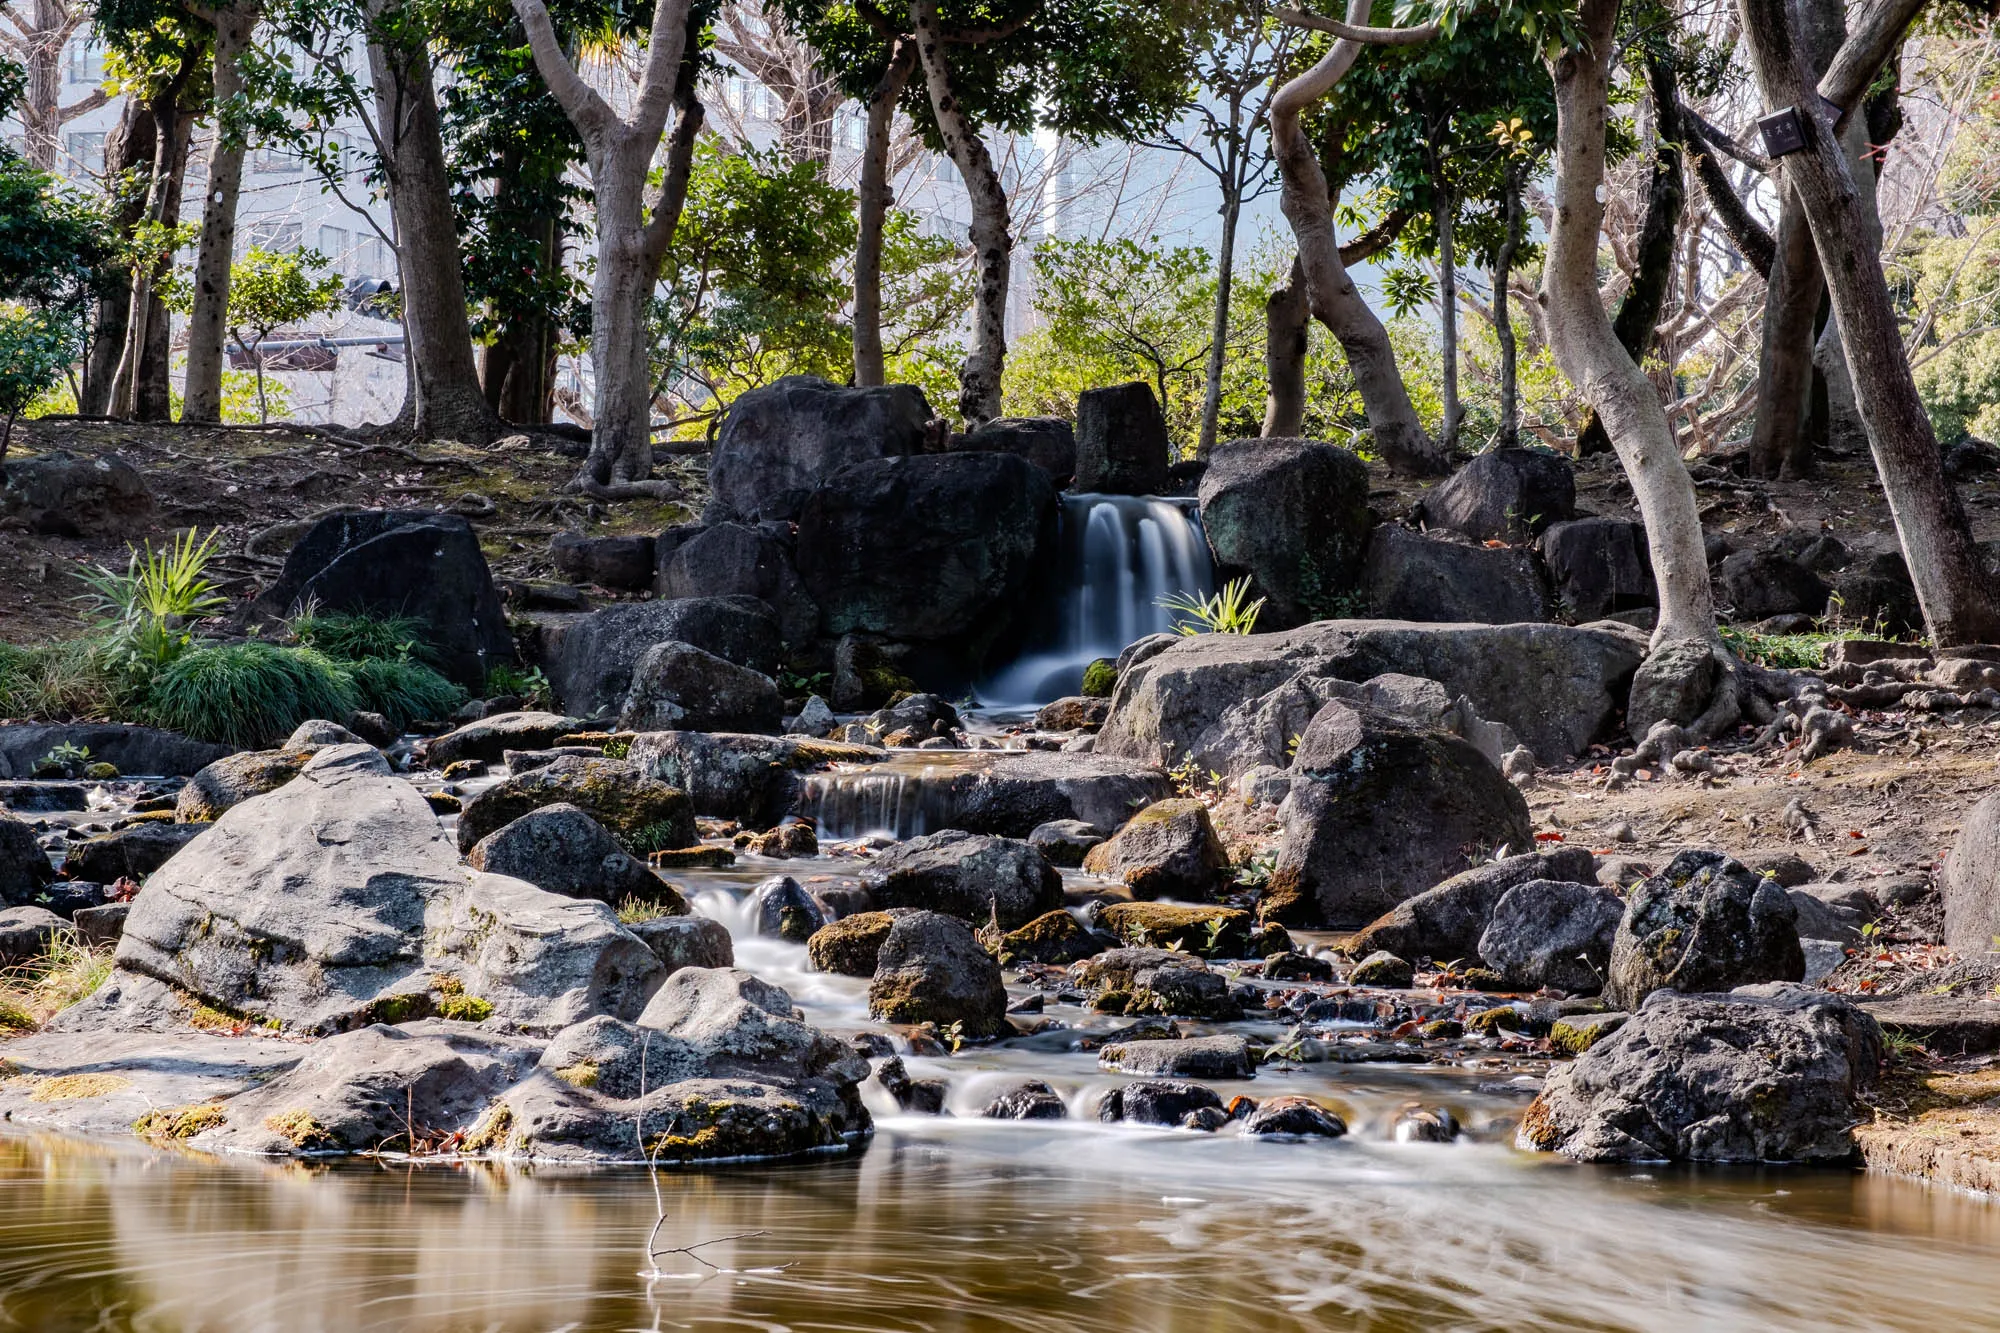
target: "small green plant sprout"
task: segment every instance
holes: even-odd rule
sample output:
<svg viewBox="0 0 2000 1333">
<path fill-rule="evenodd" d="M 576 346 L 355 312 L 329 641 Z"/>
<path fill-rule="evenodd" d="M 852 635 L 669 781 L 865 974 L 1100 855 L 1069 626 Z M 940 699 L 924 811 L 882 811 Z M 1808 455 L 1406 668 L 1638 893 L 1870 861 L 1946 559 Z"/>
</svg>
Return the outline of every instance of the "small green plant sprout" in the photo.
<svg viewBox="0 0 2000 1333">
<path fill-rule="evenodd" d="M 1259 598 L 1254 602 L 1248 602 L 1250 582 L 1247 576 L 1226 582 L 1222 590 L 1205 598 L 1189 593 L 1180 593 L 1160 598 L 1157 605 L 1181 617 L 1175 621 L 1175 632 L 1189 636 L 1205 633 L 1251 634 L 1267 599 Z"/>
<path fill-rule="evenodd" d="M 228 313 L 229 334 L 256 371 L 260 422 L 268 422 L 268 403 L 264 379 L 265 355 L 260 346 L 277 328 L 338 310 L 343 287 L 339 275 L 325 272 L 329 259 L 315 250 L 276 252 L 254 247 L 231 267 Z"/>
<path fill-rule="evenodd" d="M 485 683 L 487 697 L 520 697 L 525 708 L 533 710 L 546 710 L 554 705 L 552 687 L 539 667 L 524 670 L 513 665 L 500 665 L 489 669 Z"/>
<path fill-rule="evenodd" d="M 34 765 L 35 776 L 57 775 L 72 779 L 80 778 L 91 761 L 91 753 L 88 747 L 82 747 L 65 741 L 53 747 Z"/>
<path fill-rule="evenodd" d="M 217 528 L 201 539 L 194 528 L 180 534 L 169 546 L 156 550 L 148 541 L 143 552 L 128 546 L 128 568 L 121 574 L 101 566 L 80 576 L 91 591 L 85 597 L 88 612 L 97 623 L 101 644 L 100 656 L 107 668 L 145 679 L 174 662 L 194 643 L 190 623 L 219 611 L 228 604 L 205 574 L 221 531 Z"/>
<path fill-rule="evenodd" d="M 1266 887 L 1276 870 L 1276 852 L 1263 852 L 1249 858 L 1237 868 L 1232 881 L 1243 889 L 1261 890 Z"/>
<path fill-rule="evenodd" d="M 1203 951 L 1204 955 L 1213 955 L 1220 947 L 1223 936 L 1227 928 L 1227 922 L 1221 918 L 1215 918 L 1208 922 L 1205 929 L 1206 937 Z"/>
<path fill-rule="evenodd" d="M 956 1020 L 942 1033 L 942 1037 L 952 1054 L 956 1054 L 964 1047 L 968 1040 L 964 1031 L 964 1024 L 962 1020 Z"/>
</svg>

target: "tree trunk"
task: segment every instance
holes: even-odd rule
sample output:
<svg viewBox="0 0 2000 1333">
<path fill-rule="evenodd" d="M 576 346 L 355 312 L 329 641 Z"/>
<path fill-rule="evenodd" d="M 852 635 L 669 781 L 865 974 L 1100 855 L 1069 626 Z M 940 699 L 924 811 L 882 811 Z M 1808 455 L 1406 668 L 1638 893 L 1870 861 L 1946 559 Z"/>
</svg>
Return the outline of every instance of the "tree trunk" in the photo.
<svg viewBox="0 0 2000 1333">
<path fill-rule="evenodd" d="M 1799 106 L 1806 133 L 1805 148 L 1780 160 L 1785 184 L 1798 195 L 1823 263 L 1833 314 L 1850 357 L 1857 403 L 1934 646 L 2000 641 L 2000 598 L 1975 546 L 1960 499 L 1945 478 L 1934 430 L 1916 389 L 1860 192 L 1807 69 L 1808 51 L 1784 0 L 1742 0 L 1743 30 L 1760 90 L 1768 106 Z M 1867 32 L 1846 45 L 1875 37 Z"/>
<path fill-rule="evenodd" d="M 145 214 L 146 190 L 133 188 L 128 174 L 150 168 L 154 153 L 156 123 L 146 106 L 137 97 L 126 99 L 117 126 L 107 135 L 105 157 L 107 180 L 114 183 L 111 220 L 112 232 L 121 243 L 128 241 Z M 130 317 L 131 274 L 119 274 L 116 287 L 98 297 L 91 341 L 85 364 L 78 409 L 85 416 L 107 415 L 111 404 L 113 383 L 123 351 Z"/>
<path fill-rule="evenodd" d="M 1006 308 L 1011 276 L 1011 220 L 1006 195 L 990 155 L 976 128 L 969 122 L 953 89 L 935 0 L 910 0 L 909 10 L 927 89 L 940 135 L 967 188 L 971 217 L 968 235 L 974 251 L 976 280 L 972 341 L 960 373 L 959 410 L 969 429 L 1002 415 L 1002 389 L 1006 351 Z"/>
<path fill-rule="evenodd" d="M 429 55 L 424 43 L 389 29 L 407 25 L 407 16 L 394 13 L 388 0 L 371 0 L 368 54 L 395 236 L 408 356 L 413 367 L 416 398 L 412 427 L 418 436 L 484 444 L 496 437 L 500 424 L 482 393 L 470 331 L 462 268 Z"/>
<path fill-rule="evenodd" d="M 61 12 L 50 0 L 33 0 L 32 32 L 37 39 L 24 44 L 26 84 L 21 104 L 15 110 L 22 123 L 24 156 L 35 167 L 46 172 L 55 172 L 58 162 L 60 119 L 60 73 L 64 42 L 48 39 L 59 36 L 63 25 Z"/>
<path fill-rule="evenodd" d="M 1311 313 L 1302 263 L 1295 254 L 1286 284 L 1272 290 L 1266 301 L 1266 339 L 1267 403 L 1261 434 L 1265 438 L 1295 438 L 1303 435 L 1306 400 L 1305 367 Z"/>
<path fill-rule="evenodd" d="M 1441 166 L 1433 158 L 1434 209 L 1433 218 L 1438 250 L 1442 417 L 1439 445 L 1448 452 L 1456 447 L 1463 411 L 1460 401 L 1458 354 L 1457 291 L 1453 218 L 1455 203 L 1443 182 Z"/>
<path fill-rule="evenodd" d="M 882 234 L 887 211 L 892 202 L 888 173 L 890 143 L 895 109 L 915 65 L 915 49 L 908 39 L 898 39 L 883 75 L 866 104 L 866 133 L 857 193 L 858 232 L 854 276 L 853 346 L 855 385 L 876 387 L 884 383 L 886 374 L 881 334 L 881 282 Z"/>
<path fill-rule="evenodd" d="M 1207 361 L 1202 414 L 1197 443 L 1197 457 L 1206 457 L 1216 443 L 1222 391 L 1222 378 L 1226 359 L 1233 280 L 1233 261 L 1237 228 L 1241 210 L 1241 196 L 1232 183 L 1225 188 L 1222 211 L 1222 226 L 1217 263 L 1217 284 Z"/>
<path fill-rule="evenodd" d="M 1838 440 L 1843 450 L 1867 448 L 1867 434 L 1854 393 L 1851 371 L 1846 359 L 1838 328 L 1824 304 L 1814 354 L 1817 371 L 1814 389 L 1826 399 L 1823 416 L 1816 417 L 1815 424 L 1823 429 L 1813 443 L 1825 447 Z M 1900 116 L 1877 129 L 1876 100 L 1871 97 L 1867 122 L 1859 114 L 1851 118 L 1841 137 L 1870 223 L 1871 244 L 1879 252 L 1883 239 L 1876 193 L 1879 160 L 1872 155 L 1871 145 L 1884 146 L 1900 126 Z M 1893 87 L 1887 96 L 1894 102 Z"/>
<path fill-rule="evenodd" d="M 1525 164 L 1510 164 L 1505 171 L 1505 234 L 1497 251 L 1492 280 L 1492 318 L 1499 349 L 1499 419 L 1498 442 L 1501 447 L 1513 447 L 1519 442 L 1518 357 L 1516 339 L 1511 323 L 1509 282 L 1522 231 L 1522 193 Z"/>
<path fill-rule="evenodd" d="M 177 220 L 180 168 L 184 168 L 190 118 L 180 109 L 180 98 L 193 72 L 191 50 L 174 76 L 153 98 L 148 109 L 154 121 L 152 170 L 140 223 L 172 226 Z M 131 419 L 138 414 L 149 330 L 158 333 L 154 316 L 159 305 L 153 290 L 157 273 L 173 259 L 171 253 L 142 255 L 134 264 L 125 337 L 110 396 L 110 415 Z"/>
<path fill-rule="evenodd" d="M 1714 215 L 1740 256 L 1761 276 L 1768 276 L 1774 260 L 1775 242 L 1769 230 L 1749 211 L 1736 191 L 1704 131 L 1692 116 L 1683 115 L 1682 120 L 1683 137 L 1693 157 L 1697 176 Z"/>
<path fill-rule="evenodd" d="M 260 7 L 256 0 L 204 12 L 214 25 L 213 85 L 216 114 L 194 280 L 194 297 L 189 323 L 182 420 L 189 422 L 219 422 L 221 418 L 221 382 L 237 210 L 245 153 L 242 130 L 231 123 L 227 108 L 243 88 L 241 57 L 248 48 Z"/>
<path fill-rule="evenodd" d="M 1636 256 L 1636 270 L 1613 321 L 1614 333 L 1629 356 L 1642 367 L 1652 345 L 1675 269 L 1678 226 L 1686 199 L 1680 160 L 1683 138 L 1676 79 L 1670 62 L 1653 56 L 1647 60 L 1649 95 L 1654 112 L 1655 144 L 1653 168 L 1646 187 L 1646 202 Z M 1585 456 L 1608 451 L 1610 444 L 1600 420 L 1593 414 L 1578 438 L 1578 455 Z"/>
<path fill-rule="evenodd" d="M 1363 44 L 1341 37 L 1318 63 L 1283 86 L 1273 98 L 1269 115 L 1273 156 L 1280 173 L 1282 210 L 1294 231 L 1311 311 L 1340 341 L 1369 419 L 1375 451 L 1396 471 L 1424 475 L 1446 471 L 1447 458 L 1423 427 L 1410 400 L 1384 326 L 1355 288 L 1337 246 L 1330 189 L 1302 125 L 1303 114 L 1333 89 L 1358 57 Z M 1348 23 L 1366 25 L 1372 0 L 1349 0 Z"/>
<path fill-rule="evenodd" d="M 1619 339 L 1600 302 L 1597 284 L 1599 241 L 1603 218 L 1609 63 L 1613 55 L 1618 0 L 1581 0 L 1580 27 L 1586 49 L 1562 53 L 1552 61 L 1558 121 L 1556 183 L 1544 282 L 1550 339 L 1560 368 L 1601 418 L 1633 488 L 1646 530 L 1661 603 L 1653 643 L 1697 639 L 1720 645 L 1694 490 L 1656 390 Z"/>
</svg>

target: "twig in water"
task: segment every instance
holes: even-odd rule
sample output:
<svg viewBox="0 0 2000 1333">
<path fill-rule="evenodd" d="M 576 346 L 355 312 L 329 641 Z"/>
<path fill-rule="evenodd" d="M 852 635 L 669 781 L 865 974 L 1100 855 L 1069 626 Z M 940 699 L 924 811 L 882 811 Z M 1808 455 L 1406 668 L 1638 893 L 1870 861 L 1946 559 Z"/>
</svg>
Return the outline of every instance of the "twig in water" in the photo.
<svg viewBox="0 0 2000 1333">
<path fill-rule="evenodd" d="M 652 1271 L 644 1276 L 664 1276 L 656 1263 L 660 1255 L 679 1254 L 694 1260 L 715 1274 L 728 1271 L 702 1257 L 697 1251 L 703 1248 L 731 1241 L 766 1236 L 768 1231 L 760 1230 L 729 1234 L 676 1247 L 656 1248 L 655 1241 L 666 1220 L 664 1201 L 657 1168 L 658 1139 L 649 1147 L 644 1136 L 645 1112 L 644 1103 L 647 1091 L 647 1063 L 650 1047 L 650 1029 L 642 1037 L 641 1068 L 637 1110 L 635 1114 L 635 1135 L 642 1152 L 646 1157 L 656 1204 L 656 1218 L 648 1236 L 645 1251 Z"/>
</svg>

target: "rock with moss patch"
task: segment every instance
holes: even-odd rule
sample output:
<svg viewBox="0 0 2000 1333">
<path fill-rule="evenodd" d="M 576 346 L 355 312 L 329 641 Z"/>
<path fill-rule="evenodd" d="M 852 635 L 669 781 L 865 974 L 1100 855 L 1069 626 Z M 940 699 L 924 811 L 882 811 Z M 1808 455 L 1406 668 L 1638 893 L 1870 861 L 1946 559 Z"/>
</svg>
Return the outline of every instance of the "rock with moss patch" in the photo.
<svg viewBox="0 0 2000 1333">
<path fill-rule="evenodd" d="M 1099 658 L 1090 662 L 1085 669 L 1080 690 L 1081 695 L 1090 698 L 1110 698 L 1115 689 L 1118 675 L 1118 661 L 1112 658 Z"/>
<path fill-rule="evenodd" d="M 1559 1152 L 1584 1161 L 1842 1162 L 1854 1156 L 1853 1126 L 1867 1114 L 1858 1097 L 1876 1078 L 1883 1046 L 1877 1021 L 1843 998 L 1787 983 L 1743 987 L 1725 994 L 1652 993 L 1626 1023 L 1571 1062 L 1552 1071 L 1522 1120 L 1517 1141 L 1522 1148 Z"/>
<path fill-rule="evenodd" d="M 1243 1134 L 1253 1137 L 1316 1138 L 1337 1138 L 1346 1135 L 1348 1127 L 1340 1116 L 1304 1096 L 1287 1095 L 1269 1099 L 1261 1103 L 1244 1121 Z"/>
<path fill-rule="evenodd" d="M 625 928 L 642 941 L 662 964 L 664 975 L 669 976 L 686 967 L 726 968 L 734 965 L 733 941 L 726 926 L 711 918 L 689 915 L 675 915 L 625 923 Z"/>
<path fill-rule="evenodd" d="M 1038 730 L 1053 732 L 1066 732 L 1082 730 L 1094 731 L 1102 725 L 1109 708 L 1109 701 L 1105 698 L 1082 695 L 1061 698 L 1043 706 L 1036 714 L 1035 725 Z"/>
<path fill-rule="evenodd" d="M 1190 1114 L 1203 1110 L 1223 1111 L 1223 1101 L 1213 1090 L 1193 1082 L 1160 1079 L 1135 1081 L 1109 1091 L 1099 1100 L 1097 1112 L 1100 1121 L 1170 1126 L 1179 1126 Z"/>
<path fill-rule="evenodd" d="M 456 832 L 460 849 L 466 852 L 489 834 L 535 809 L 564 802 L 583 810 L 618 837 L 633 854 L 643 856 L 651 851 L 692 846 L 697 840 L 692 807 L 684 792 L 652 777 L 630 762 L 600 758 L 566 757 L 531 772 L 512 775 L 467 801 Z"/>
<path fill-rule="evenodd" d="M 1351 971 L 1348 978 L 1349 984 L 1404 990 L 1413 984 L 1414 968 L 1408 961 L 1384 951 L 1376 951 L 1363 958 Z"/>
<path fill-rule="evenodd" d="M 1349 451 L 1327 442 L 1297 439 L 1247 439 L 1222 442 L 1213 449 L 1200 488 L 1203 524 L 1221 577 L 1250 576 L 1257 594 L 1268 599 L 1261 629 L 1282 628 L 1339 614 L 1344 601 L 1352 601 L 1373 520 L 1367 505 L 1369 482 L 1366 467 Z"/>
<path fill-rule="evenodd" d="M 1005 1015 L 1007 999 L 998 964 L 986 953 L 969 927 L 959 919 L 936 912 L 913 911 L 896 920 L 878 950 L 877 967 L 869 988 L 870 1013 L 886 1021 L 907 1024 L 929 1023 L 970 1040 L 983 1040 L 1012 1032 Z"/>
<path fill-rule="evenodd" d="M 1576 994 L 1594 994 L 1602 988 L 1625 903 L 1615 891 L 1601 886 L 1533 879 L 1511 889 L 1500 898 L 1479 945 L 1479 955 L 1502 976 L 1510 989 L 1533 990 L 1548 987 Z"/>
<path fill-rule="evenodd" d="M 1557 1050 L 1570 1055 L 1579 1055 L 1620 1029 L 1630 1018 L 1630 1014 L 1620 1011 L 1571 1015 L 1557 1019 L 1550 1027 L 1549 1043 Z"/>
<path fill-rule="evenodd" d="M 689 908 L 676 890 L 631 854 L 597 821 L 576 806 L 560 802 L 530 811 L 483 838 L 466 856 L 473 869 L 524 880 L 550 893 L 605 902 L 615 906 L 632 897 L 661 906 L 668 914 L 685 914 Z"/>
<path fill-rule="evenodd" d="M 1107 946 L 1099 937 L 1084 928 L 1070 912 L 1057 908 L 1002 936 L 998 957 L 1004 966 L 1025 963 L 1065 965 L 1103 953 Z"/>
<path fill-rule="evenodd" d="M 1134 815 L 1111 839 L 1090 849 L 1083 863 L 1087 871 L 1123 882 L 1136 898 L 1204 899 L 1224 881 L 1231 862 L 1201 801 L 1179 798 L 1155 802 Z"/>
<path fill-rule="evenodd" d="M 901 911 L 870 911 L 839 919 L 820 927 L 808 940 L 808 954 L 813 966 L 820 971 L 849 976 L 873 977 L 876 972 L 879 952 Z"/>
<path fill-rule="evenodd" d="M 1173 948 L 1205 958 L 1241 958 L 1249 955 L 1254 922 L 1248 912 L 1234 908 L 1141 902 L 1105 904 L 1098 912 L 1097 922 L 1128 945 Z"/>
<path fill-rule="evenodd" d="M 1105 841 L 1106 835 L 1096 827 L 1079 820 L 1055 820 L 1036 826 L 1029 834 L 1028 840 L 1053 866 L 1080 869 L 1089 850 Z"/>
<path fill-rule="evenodd" d="M 1002 929 L 1013 929 L 1060 905 L 1062 892 L 1060 875 L 1034 847 L 1020 840 L 948 830 L 896 843 L 875 858 L 863 876 L 878 903 L 947 913 L 981 924 L 995 919 Z"/>
<path fill-rule="evenodd" d="M 1241 1010 L 1222 974 L 1207 968 L 1201 959 L 1185 953 L 1155 948 L 1123 948 L 1108 951 L 1071 966 L 1070 978 L 1083 989 L 1095 992 L 1099 1009 L 1136 1016 L 1149 1014 L 1231 1021 L 1241 1018 Z"/>
<path fill-rule="evenodd" d="M 1634 888 L 1614 940 L 1604 998 L 1611 1005 L 1631 1009 L 1656 990 L 1672 989 L 1687 993 L 1727 990 L 1744 984 L 1801 980 L 1806 963 L 1797 932 L 1797 907 L 1777 881 L 1757 876 L 1723 853 L 1689 849 L 1678 854 L 1661 872 Z"/>
<path fill-rule="evenodd" d="M 292 780 L 314 752 L 313 748 L 285 749 L 243 752 L 219 759 L 200 770 L 183 787 L 176 801 L 174 817 L 178 823 L 210 823 L 239 802 L 275 789 Z"/>
</svg>

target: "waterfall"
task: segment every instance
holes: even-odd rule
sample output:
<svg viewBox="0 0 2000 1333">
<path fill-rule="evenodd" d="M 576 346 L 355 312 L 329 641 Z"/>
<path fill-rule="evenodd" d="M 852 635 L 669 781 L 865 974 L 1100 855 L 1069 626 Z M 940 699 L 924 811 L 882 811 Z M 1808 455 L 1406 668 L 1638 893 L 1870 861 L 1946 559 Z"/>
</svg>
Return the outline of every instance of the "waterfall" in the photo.
<svg viewBox="0 0 2000 1333">
<path fill-rule="evenodd" d="M 1038 704 L 1078 692 L 1085 668 L 1094 658 L 1114 657 L 1136 639 L 1173 628 L 1174 615 L 1157 605 L 1161 598 L 1184 593 L 1206 598 L 1214 590 L 1211 560 L 1193 500 L 1087 494 L 1065 495 L 1059 521 L 1059 548 L 1047 605 L 1025 634 L 1018 652 L 989 676 L 978 691 L 983 703 L 1003 705 Z"/>
<path fill-rule="evenodd" d="M 796 810 L 813 822 L 822 840 L 843 840 L 881 833 L 900 840 L 951 828 L 952 787 L 967 768 L 957 763 L 899 757 L 884 763 L 808 775 L 802 783 Z"/>
</svg>

